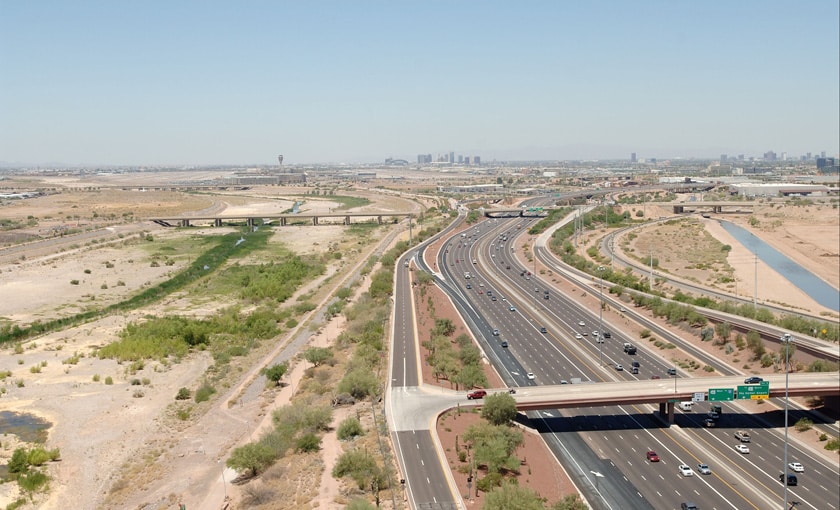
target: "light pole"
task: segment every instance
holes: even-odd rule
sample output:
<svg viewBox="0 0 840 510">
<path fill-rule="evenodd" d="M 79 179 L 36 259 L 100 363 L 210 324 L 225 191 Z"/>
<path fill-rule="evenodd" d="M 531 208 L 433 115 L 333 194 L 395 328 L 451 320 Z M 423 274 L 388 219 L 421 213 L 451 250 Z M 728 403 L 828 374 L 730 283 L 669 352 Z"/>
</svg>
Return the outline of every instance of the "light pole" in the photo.
<svg viewBox="0 0 840 510">
<path fill-rule="evenodd" d="M 602 266 L 598 266 L 599 278 L 599 328 L 598 332 L 599 334 L 597 340 L 599 343 L 599 364 L 603 366 L 602 358 L 603 342 L 604 342 L 603 335 L 603 271 L 606 269 Z"/>
<path fill-rule="evenodd" d="M 787 482 L 788 464 L 788 420 L 789 398 L 788 399 L 789 363 L 790 351 L 793 341 L 792 335 L 785 333 L 780 339 L 780 344 L 785 350 L 785 409 L 784 413 L 785 431 L 785 436 L 783 475 L 782 482 L 784 490 L 784 504 L 783 509 L 788 509 L 788 486 Z"/>
</svg>

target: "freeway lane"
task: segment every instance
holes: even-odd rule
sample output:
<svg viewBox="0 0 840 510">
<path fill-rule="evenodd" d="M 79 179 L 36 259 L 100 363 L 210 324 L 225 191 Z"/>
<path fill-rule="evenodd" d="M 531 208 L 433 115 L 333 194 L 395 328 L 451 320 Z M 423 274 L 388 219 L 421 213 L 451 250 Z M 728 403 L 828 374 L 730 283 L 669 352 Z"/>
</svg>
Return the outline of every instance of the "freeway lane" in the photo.
<svg viewBox="0 0 840 510">
<path fill-rule="evenodd" d="M 527 291 L 529 298 L 532 289 L 528 290 L 524 288 L 526 284 L 524 283 L 512 287 L 507 283 L 512 283 L 515 285 L 516 282 L 510 282 L 510 277 L 504 285 L 498 282 L 493 281 L 492 285 L 494 289 L 500 289 L 495 292 L 501 297 L 504 293 L 505 298 L 513 295 L 518 292 L 519 299 L 517 307 L 517 312 L 512 316 L 508 315 L 505 321 L 506 308 L 502 307 L 494 311 L 490 311 L 486 312 L 491 319 L 491 322 L 498 321 L 499 329 L 503 331 L 509 327 L 509 334 L 515 334 L 517 345 L 522 344 L 522 348 L 531 349 L 545 343 L 545 339 L 541 340 L 542 336 L 534 333 L 536 331 L 537 321 L 533 318 L 537 316 L 538 310 L 531 310 L 530 299 L 522 295 Z M 668 437 L 668 434 L 674 435 L 674 432 L 669 431 L 662 433 L 655 429 L 659 423 L 655 421 L 651 421 L 650 414 L 650 409 L 645 406 L 644 411 L 634 412 L 641 416 L 645 416 L 645 424 L 644 429 L 654 427 L 651 431 L 661 442 L 666 451 L 682 452 L 680 461 L 688 462 L 693 459 L 686 452 L 691 452 L 690 448 L 695 447 L 695 442 L 690 435 L 687 439 L 681 435 L 676 437 Z M 734 505 L 730 505 L 727 507 L 749 507 L 749 501 L 754 499 L 761 504 L 767 502 L 762 500 L 762 495 L 757 491 L 763 491 L 772 495 L 772 491 L 765 488 L 758 488 L 754 490 L 752 494 L 745 496 L 737 493 L 724 482 L 718 482 L 714 490 L 718 492 L 708 500 L 709 505 L 714 505 L 722 500 L 737 501 L 741 502 Z M 513 260 L 505 260 L 510 258 L 508 257 L 500 258 L 498 254 L 490 259 L 497 259 L 503 261 L 494 263 L 492 261 L 486 263 L 479 259 L 475 256 L 481 254 L 483 250 L 479 249 L 471 254 L 467 254 L 461 253 L 456 250 L 453 255 L 459 256 L 461 264 L 465 260 L 469 260 L 472 267 L 471 261 L 475 257 L 477 258 L 477 264 L 475 264 L 473 270 L 481 277 L 489 283 L 491 274 L 487 269 L 492 269 L 503 277 L 514 272 L 505 268 L 508 262 L 513 262 Z M 556 370 L 556 360 L 552 361 L 547 361 L 539 370 L 533 369 L 537 376 L 537 380 L 547 382 L 549 378 L 554 377 Z M 611 422 L 611 418 L 606 418 L 615 416 L 617 412 L 615 408 L 609 408 L 602 416 L 594 416 L 593 420 L 597 427 L 603 427 L 608 429 L 611 427 L 618 427 L 618 425 Z M 677 498 L 684 496 L 681 492 L 662 494 L 661 500 L 657 498 L 662 504 L 657 503 L 656 508 L 666 508 L 670 505 L 677 506 L 679 500 Z M 475 307 L 481 309 L 483 314 L 485 311 L 481 307 L 481 302 L 492 303 L 498 302 L 487 301 L 486 294 L 484 295 L 474 292 L 468 295 L 473 298 Z M 620 462 L 619 466 L 625 463 L 632 466 L 634 461 L 638 463 L 638 457 L 632 457 L 636 452 L 625 452 L 620 450 L 613 453 L 617 456 L 627 456 L 624 462 Z M 612 373 L 608 375 L 604 374 L 603 370 L 591 370 L 594 368 L 592 363 L 586 363 L 584 366 L 593 373 L 593 378 L 600 378 L 607 377 L 614 378 L 616 374 Z M 609 435 L 601 440 L 601 444 L 605 441 L 615 442 L 622 445 L 626 443 L 626 438 L 620 437 L 613 437 Z M 721 458 L 726 459 L 733 454 L 734 450 L 730 445 L 726 445 L 726 448 L 720 451 Z M 533 314 L 529 321 L 517 322 L 516 315 L 522 315 L 523 309 L 528 314 Z M 550 356 L 545 354 L 535 355 L 533 359 L 534 366 L 538 366 L 537 363 L 540 360 L 550 360 Z M 741 418 L 735 414 L 732 414 L 727 417 L 736 427 Z M 528 286 L 532 285 L 532 280 L 524 280 L 523 276 L 516 271 L 514 280 L 519 279 L 523 282 L 527 282 Z M 764 424 L 752 421 L 752 417 L 748 417 L 748 423 L 763 429 Z M 639 479 L 638 482 L 640 489 L 648 493 L 644 487 L 645 479 Z M 572 321 L 566 321 L 565 325 L 561 324 L 558 329 L 564 328 L 569 329 L 569 323 L 576 324 Z M 563 312 L 564 314 L 574 313 L 575 305 L 567 309 Z M 615 501 L 614 497 L 612 503 L 608 502 L 603 502 L 610 507 L 614 507 Z M 493 246 L 493 252 L 498 253 L 505 253 L 501 249 L 497 250 Z M 444 261 L 439 267 L 448 267 L 452 269 L 453 265 L 447 266 Z M 650 489 L 652 494 L 657 495 L 655 486 Z M 766 478 L 772 480 L 772 476 L 765 473 Z M 726 465 L 729 460 L 723 460 L 721 465 Z M 561 333 L 559 340 L 562 343 L 564 339 Z M 555 301 L 553 293 L 549 301 Z M 701 430 L 701 433 L 711 433 L 706 430 Z M 663 364 L 661 368 L 664 372 L 666 365 Z M 689 448 L 684 447 L 682 443 L 687 443 Z M 463 284 L 463 281 L 457 281 L 459 286 Z M 745 483 L 743 487 L 749 487 L 749 483 Z M 735 462 L 739 461 L 741 457 L 736 457 Z M 603 484 L 606 483 L 602 480 L 602 484 L 601 491 L 603 491 Z M 540 318 L 539 323 L 546 323 Z M 559 383 L 559 380 L 554 380 L 554 384 Z M 462 292 L 468 292 L 462 287 Z M 583 319 L 586 325 L 588 319 Z M 726 413 L 731 413 L 727 407 Z M 566 466 L 572 471 L 573 467 Z M 524 397 L 525 392 L 520 392 Z M 624 372 L 621 376 L 627 376 Z M 525 344 L 530 341 L 534 343 Z M 673 431 L 678 430 L 678 428 L 674 428 Z M 450 264 L 457 264 L 457 263 L 450 262 Z M 460 271 L 455 274 L 462 274 Z M 695 433 L 689 430 L 688 433 Z M 636 472 L 631 471 L 631 475 Z M 611 355 L 608 350 L 608 355 L 613 356 Z M 660 478 L 660 484 L 663 479 Z M 589 318 L 593 315 L 590 313 Z M 832 472 L 829 468 L 828 472 Z M 670 503 L 666 502 L 670 499 Z M 622 409 L 621 413 L 625 412 Z M 612 456 L 612 451 L 609 455 Z M 616 356 L 620 354 L 615 353 Z M 829 504 L 829 508 L 832 508 Z"/>
</svg>

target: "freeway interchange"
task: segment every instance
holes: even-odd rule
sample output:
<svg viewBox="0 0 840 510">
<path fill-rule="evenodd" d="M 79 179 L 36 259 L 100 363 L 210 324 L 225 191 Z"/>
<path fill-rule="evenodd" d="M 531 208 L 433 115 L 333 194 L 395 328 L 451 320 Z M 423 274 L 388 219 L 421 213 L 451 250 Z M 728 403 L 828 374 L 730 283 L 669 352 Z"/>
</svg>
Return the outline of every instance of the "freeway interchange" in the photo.
<svg viewBox="0 0 840 510">
<path fill-rule="evenodd" d="M 676 427 L 667 427 L 667 417 L 648 404 L 528 411 L 529 417 L 592 508 L 679 508 L 682 502 L 692 501 L 702 508 L 779 508 L 785 496 L 779 478 L 784 462 L 784 433 L 774 426 L 781 420 L 778 410 L 754 416 L 732 402 L 720 402 L 722 415 L 709 427 L 710 402 L 701 402 L 675 414 Z M 536 219 L 500 218 L 484 221 L 461 232 L 445 231 L 446 241 L 438 252 L 436 282 L 450 296 L 490 361 L 508 386 L 520 387 L 517 398 L 539 385 L 585 384 L 657 379 L 676 388 L 687 374 L 666 359 L 627 336 L 613 316 L 604 317 L 561 292 L 539 272 L 533 259 L 525 264 L 522 257 L 523 235 Z M 454 396 L 431 395 L 421 389 L 412 328 L 411 293 L 406 270 L 397 272 L 390 398 L 398 401 L 391 408 L 392 433 L 413 508 L 458 508 L 462 503 L 433 453 L 432 423 L 410 420 L 467 400 L 464 392 Z M 802 508 L 838 509 L 838 465 L 792 441 L 788 448 L 788 460 L 806 466 L 795 487 L 788 487 L 790 500 L 799 501 Z M 738 375 L 738 371 L 703 353 L 697 353 L 721 375 Z M 737 450 L 736 430 L 749 430 L 752 437 L 748 455 Z M 429 270 L 421 247 L 409 254 L 420 269 Z M 536 243 L 528 247 L 543 259 L 549 254 Z M 646 452 L 656 450 L 660 462 L 648 462 Z M 680 475 L 680 465 L 689 466 L 695 476 Z M 709 465 L 709 474 L 700 475 L 698 464 Z M 802 410 L 791 411 L 791 424 L 800 417 Z M 635 354 L 628 354 L 625 343 L 638 347 Z"/>
</svg>

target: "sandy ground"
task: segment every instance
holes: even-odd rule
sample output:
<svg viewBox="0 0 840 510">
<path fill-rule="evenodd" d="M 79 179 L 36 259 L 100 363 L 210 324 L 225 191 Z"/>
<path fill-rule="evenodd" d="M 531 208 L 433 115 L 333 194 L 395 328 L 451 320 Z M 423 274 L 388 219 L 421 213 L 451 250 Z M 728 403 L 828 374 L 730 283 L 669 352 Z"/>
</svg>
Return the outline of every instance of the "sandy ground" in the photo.
<svg viewBox="0 0 840 510">
<path fill-rule="evenodd" d="M 295 389 L 295 381 L 277 391 L 264 393 L 263 399 L 244 405 L 219 404 L 193 425 L 175 422 L 167 410 L 178 387 L 194 387 L 213 360 L 200 353 L 168 366 L 150 362 L 134 373 L 114 361 L 90 357 L 92 350 L 115 339 L 121 328 L 148 313 L 169 313 L 177 309 L 197 315 L 211 313 L 225 303 L 199 303 L 184 293 L 173 295 L 149 310 L 114 316 L 23 342 L 21 354 L 13 354 L 13 346 L 4 346 L 4 356 L 0 356 L 0 369 L 13 374 L 1 382 L 0 408 L 42 416 L 53 423 L 46 446 L 60 448 L 62 461 L 49 466 L 53 480 L 48 499 L 39 501 L 36 508 L 168 508 L 182 498 L 192 508 L 216 508 L 226 492 L 235 497 L 237 488 L 229 483 L 236 474 L 222 467 L 230 448 L 255 436 L 257 424 L 270 422 L 270 410 L 287 402 Z M 0 318 L 18 323 L 70 315 L 94 302 L 100 306 L 118 300 L 165 279 L 190 261 L 176 258 L 174 265 L 151 266 L 149 253 L 131 232 L 151 232 L 159 240 L 179 233 L 147 223 L 141 227 L 121 225 L 115 229 L 130 234 L 113 235 L 114 229 L 57 238 L 56 244 L 42 251 L 39 244 L 27 245 L 27 256 L 14 256 L 0 267 Z M 279 240 L 298 253 L 320 255 L 347 230 L 341 226 L 284 227 Z M 291 206 L 291 201 L 225 199 L 190 203 L 224 213 L 276 212 Z M 341 326 L 333 319 L 311 341 L 326 344 L 336 338 Z M 7 505 L 18 496 L 15 483 L 0 485 L 0 505 Z M 306 202 L 308 210 L 327 210 L 340 206 L 337 202 L 319 199 Z M 390 211 L 410 204 L 404 199 L 379 198 Z M 315 291 L 342 263 L 298 292 Z M 16 443 L 5 439 L 0 454 L 0 464 L 10 457 Z M 322 484 L 322 499 L 330 500 L 338 482 Z M 138 473 L 129 486 L 117 481 L 126 471 Z M 43 203 L 32 203 L 40 215 L 56 214 Z M 222 229 L 190 230 L 190 235 L 218 234 Z M 221 402 L 238 395 L 241 388 L 231 388 Z M 293 366 L 292 375 L 303 371 L 302 363 Z M 212 506 L 202 505 L 206 497 L 215 502 Z M 135 386 L 130 383 L 135 378 L 145 382 Z M 104 384 L 109 375 L 114 384 Z M 103 504 L 107 497 L 116 503 Z"/>
</svg>

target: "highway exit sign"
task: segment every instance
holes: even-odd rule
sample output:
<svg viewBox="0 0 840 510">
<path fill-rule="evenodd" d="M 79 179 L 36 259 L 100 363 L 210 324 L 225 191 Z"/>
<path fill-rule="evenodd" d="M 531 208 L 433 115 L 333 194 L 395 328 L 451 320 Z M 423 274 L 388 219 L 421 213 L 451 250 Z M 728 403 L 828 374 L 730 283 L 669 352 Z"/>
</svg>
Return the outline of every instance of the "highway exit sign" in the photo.
<svg viewBox="0 0 840 510">
<path fill-rule="evenodd" d="M 709 401 L 730 401 L 734 400 L 734 388 L 710 388 L 708 391 Z"/>
<path fill-rule="evenodd" d="M 753 385 L 741 385 L 737 386 L 737 399 L 749 399 L 753 400 L 769 398 L 769 381 L 765 381 L 761 383 Z"/>
</svg>

